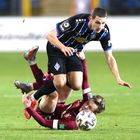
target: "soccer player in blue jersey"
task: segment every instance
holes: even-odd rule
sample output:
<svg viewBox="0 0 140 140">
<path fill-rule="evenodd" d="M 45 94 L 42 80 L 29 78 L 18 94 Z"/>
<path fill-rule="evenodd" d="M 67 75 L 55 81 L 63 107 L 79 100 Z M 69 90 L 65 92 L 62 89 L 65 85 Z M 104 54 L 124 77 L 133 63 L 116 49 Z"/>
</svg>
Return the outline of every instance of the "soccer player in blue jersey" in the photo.
<svg viewBox="0 0 140 140">
<path fill-rule="evenodd" d="M 93 12 L 90 14 L 79 14 L 69 18 L 59 23 L 57 23 L 56 27 L 57 28 L 46 34 L 46 38 L 48 39 L 47 48 L 48 60 L 48 64 L 49 72 L 54 74 L 54 79 L 46 82 L 40 89 L 33 94 L 32 99 L 33 100 L 38 100 L 41 96 L 46 94 L 47 95 L 68 85 L 69 86 L 73 89 L 78 91 L 81 87 L 83 79 L 82 80 L 83 74 L 83 69 L 81 61 L 77 56 L 77 52 L 80 52 L 87 43 L 91 41 L 98 41 L 100 42 L 104 52 L 106 59 L 108 65 L 118 84 L 122 86 L 126 86 L 130 88 L 131 86 L 130 84 L 122 80 L 119 73 L 117 64 L 115 59 L 112 53 L 112 45 L 110 42 L 110 34 L 109 29 L 106 23 L 107 17 L 107 13 L 105 9 L 101 8 L 95 8 Z M 97 47 L 95 46 L 90 46 L 93 47 Z"/>
</svg>

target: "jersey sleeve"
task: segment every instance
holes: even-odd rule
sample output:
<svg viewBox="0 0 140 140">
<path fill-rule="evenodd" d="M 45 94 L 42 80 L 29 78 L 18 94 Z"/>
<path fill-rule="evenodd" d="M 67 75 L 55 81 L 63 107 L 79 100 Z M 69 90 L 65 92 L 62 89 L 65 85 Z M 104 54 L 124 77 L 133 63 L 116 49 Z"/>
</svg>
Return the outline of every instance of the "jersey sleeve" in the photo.
<svg viewBox="0 0 140 140">
<path fill-rule="evenodd" d="M 53 121 L 53 125 L 52 128 L 55 129 L 68 130 L 77 130 L 78 128 L 76 122 L 76 120 L 74 119 L 65 119 L 61 120 L 51 120 Z M 48 119 L 48 121 L 49 121 L 49 120 Z"/>
<path fill-rule="evenodd" d="M 31 116 L 42 126 L 47 127 L 53 129 L 57 129 L 72 130 L 77 130 L 78 128 L 76 124 L 76 123 L 75 119 L 68 119 L 60 120 L 54 119 L 50 120 L 46 119 L 39 114 L 38 115 L 37 111 L 36 111 L 32 108 L 30 107 L 26 109 Z"/>
<path fill-rule="evenodd" d="M 78 24 L 76 21 L 76 19 L 80 18 L 82 15 L 83 14 L 79 14 L 74 16 L 73 16 L 63 21 L 56 24 L 56 28 L 58 36 L 60 36 L 64 34 L 66 34 L 70 32 L 73 32 L 74 30 L 74 28 L 75 30 Z"/>
<path fill-rule="evenodd" d="M 108 27 L 106 24 L 104 31 L 104 33 L 103 33 L 101 38 L 100 41 L 102 47 L 104 51 L 107 51 L 112 49 L 112 44 L 110 38 L 110 32 Z"/>
<path fill-rule="evenodd" d="M 74 18 L 72 17 L 69 18 L 61 22 L 56 24 L 56 28 L 58 36 L 62 36 L 60 35 L 65 34 L 71 31 L 72 30 L 73 30 L 75 22 L 74 24 Z"/>
</svg>

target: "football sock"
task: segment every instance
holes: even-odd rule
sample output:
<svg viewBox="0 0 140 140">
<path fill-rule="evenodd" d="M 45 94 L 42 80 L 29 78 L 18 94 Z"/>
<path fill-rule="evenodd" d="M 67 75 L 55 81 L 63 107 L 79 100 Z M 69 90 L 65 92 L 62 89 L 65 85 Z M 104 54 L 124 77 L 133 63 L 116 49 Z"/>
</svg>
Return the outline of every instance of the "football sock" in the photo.
<svg viewBox="0 0 140 140">
<path fill-rule="evenodd" d="M 45 81 L 44 84 L 40 87 L 42 88 L 38 88 L 40 89 L 36 91 L 33 95 L 35 100 L 38 100 L 41 96 L 46 95 L 48 95 L 55 91 L 56 89 L 54 85 L 53 80 L 47 80 L 49 81 Z"/>
<path fill-rule="evenodd" d="M 40 88 L 43 84 L 43 77 L 44 75 L 41 69 L 38 68 L 37 64 L 33 64 L 35 65 L 30 65 L 30 67 L 35 79 L 36 79 L 36 82 L 33 83 L 33 88 L 36 90 Z"/>
<path fill-rule="evenodd" d="M 41 69 L 38 68 L 37 64 L 33 64 L 35 65 L 30 65 L 30 67 L 35 79 L 36 79 L 37 83 L 42 84 L 43 84 L 43 80 L 42 79 L 44 75 Z"/>
<path fill-rule="evenodd" d="M 83 69 L 83 78 L 82 89 L 84 89 L 89 88 L 88 77 L 88 73 L 87 75 L 88 71 L 87 73 L 86 59 L 84 59 L 83 61 L 82 59 Z"/>
<path fill-rule="evenodd" d="M 36 62 L 32 60 L 28 60 L 28 62 L 30 66 L 36 64 Z"/>
</svg>

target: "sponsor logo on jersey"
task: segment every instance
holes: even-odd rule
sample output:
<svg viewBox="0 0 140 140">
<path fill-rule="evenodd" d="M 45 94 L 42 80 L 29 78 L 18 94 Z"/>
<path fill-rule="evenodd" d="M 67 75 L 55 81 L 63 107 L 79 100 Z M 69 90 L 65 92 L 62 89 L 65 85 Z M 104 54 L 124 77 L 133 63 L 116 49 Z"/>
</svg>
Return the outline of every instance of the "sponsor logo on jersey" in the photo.
<svg viewBox="0 0 140 140">
<path fill-rule="evenodd" d="M 65 125 L 63 124 L 59 124 L 59 129 L 64 129 L 65 127 Z"/>
<path fill-rule="evenodd" d="M 76 41 L 80 43 L 88 43 L 89 41 L 82 37 L 77 37 L 79 38 L 75 38 Z"/>
</svg>

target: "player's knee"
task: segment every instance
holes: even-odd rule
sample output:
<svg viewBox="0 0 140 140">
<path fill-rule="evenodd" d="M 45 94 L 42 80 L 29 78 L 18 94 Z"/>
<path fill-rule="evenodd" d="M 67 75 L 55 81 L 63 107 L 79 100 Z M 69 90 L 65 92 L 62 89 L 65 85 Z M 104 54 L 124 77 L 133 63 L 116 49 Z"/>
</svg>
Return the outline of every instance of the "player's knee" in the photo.
<svg viewBox="0 0 140 140">
<path fill-rule="evenodd" d="M 56 88 L 59 89 L 63 88 L 66 83 L 64 80 L 58 80 L 54 82 Z"/>
<path fill-rule="evenodd" d="M 44 96 L 41 100 L 39 104 L 39 106 L 40 110 L 47 113 L 51 113 L 54 112 L 58 99 L 58 93 L 56 92 L 53 93 L 47 96 Z"/>
<path fill-rule="evenodd" d="M 58 98 L 58 93 L 56 92 L 53 93 L 48 95 L 48 98 L 51 100 L 57 100 Z"/>
<path fill-rule="evenodd" d="M 73 84 L 75 85 L 71 85 L 71 88 L 74 90 L 80 90 L 81 89 L 81 85 L 79 84 Z"/>
</svg>

